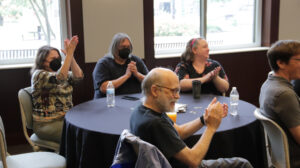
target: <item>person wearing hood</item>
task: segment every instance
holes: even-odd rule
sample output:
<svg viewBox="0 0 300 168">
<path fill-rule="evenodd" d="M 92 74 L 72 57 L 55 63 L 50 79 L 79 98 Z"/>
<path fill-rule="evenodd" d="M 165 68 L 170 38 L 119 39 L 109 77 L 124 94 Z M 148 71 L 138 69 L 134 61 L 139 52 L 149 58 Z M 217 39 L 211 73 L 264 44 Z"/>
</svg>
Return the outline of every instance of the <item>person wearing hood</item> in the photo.
<svg viewBox="0 0 300 168">
<path fill-rule="evenodd" d="M 131 39 L 127 34 L 123 33 L 116 33 L 113 38 L 107 54 L 97 62 L 93 72 L 94 94 L 94 99 L 105 97 L 107 85 L 109 81 L 113 81 L 112 82 L 114 86 L 116 95 L 124 94 L 137 93 L 141 92 L 141 83 L 148 72 L 147 68 L 143 61 L 138 57 L 131 54 L 133 49 Z"/>
<path fill-rule="evenodd" d="M 65 54 L 65 58 L 63 64 L 61 64 L 62 58 L 58 49 L 48 46 L 41 46 L 38 50 L 35 62 L 31 70 L 32 77 L 31 78 L 31 82 L 33 109 L 33 130 L 39 138 L 60 143 L 63 125 L 64 116 L 69 109 L 73 107 L 72 99 L 73 85 L 82 80 L 84 75 L 81 69 L 74 58 L 74 52 L 78 43 L 78 36 L 73 36 L 70 40 L 66 39 L 64 42 L 64 50 L 61 51 Z"/>
</svg>

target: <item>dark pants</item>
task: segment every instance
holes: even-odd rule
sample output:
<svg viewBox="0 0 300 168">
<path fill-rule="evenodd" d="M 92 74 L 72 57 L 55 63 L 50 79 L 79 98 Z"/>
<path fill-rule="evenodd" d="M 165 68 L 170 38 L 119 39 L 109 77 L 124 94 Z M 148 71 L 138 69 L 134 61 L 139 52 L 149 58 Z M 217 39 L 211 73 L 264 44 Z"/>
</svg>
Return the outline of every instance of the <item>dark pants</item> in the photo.
<svg viewBox="0 0 300 168">
<path fill-rule="evenodd" d="M 220 158 L 216 160 L 203 160 L 201 163 L 200 168 L 253 168 L 251 164 L 245 159 L 237 157 L 233 157 L 235 158 Z"/>
</svg>

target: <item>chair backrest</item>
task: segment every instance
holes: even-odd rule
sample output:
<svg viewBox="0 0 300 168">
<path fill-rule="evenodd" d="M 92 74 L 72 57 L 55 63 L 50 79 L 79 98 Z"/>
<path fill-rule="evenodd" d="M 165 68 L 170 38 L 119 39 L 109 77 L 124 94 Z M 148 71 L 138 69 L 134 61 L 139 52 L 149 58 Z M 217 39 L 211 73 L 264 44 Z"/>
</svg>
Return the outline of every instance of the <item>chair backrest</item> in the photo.
<svg viewBox="0 0 300 168">
<path fill-rule="evenodd" d="M 35 152 L 19 154 L 14 156 L 7 153 L 7 149 L 5 137 L 5 132 L 2 119 L 0 115 L 0 149 L 1 153 L 0 168 L 4 167 L 5 168 L 12 168 L 10 167 L 18 168 L 22 167 L 23 168 L 42 167 L 61 168 L 65 168 L 66 166 L 66 161 L 64 157 L 52 152 Z"/>
<path fill-rule="evenodd" d="M 57 151 L 59 150 L 59 144 L 55 142 L 44 139 L 41 139 L 34 133 L 30 136 L 28 131 L 27 128 L 29 129 L 33 129 L 33 115 L 32 117 L 33 110 L 33 106 L 31 93 L 32 91 L 31 87 L 25 87 L 27 88 L 20 89 L 18 93 L 18 97 L 20 106 L 21 117 L 22 121 L 23 130 L 25 137 L 30 145 L 32 146 L 34 151 L 38 151 L 42 148 L 45 148 Z"/>
<path fill-rule="evenodd" d="M 286 134 L 282 128 L 275 122 L 262 114 L 260 109 L 257 108 L 254 112 L 255 117 L 259 120 L 260 120 L 263 125 L 265 134 L 267 135 L 266 145 L 267 149 L 267 153 L 269 153 L 273 166 L 280 168 L 290 168 L 289 149 L 288 140 Z"/>
<path fill-rule="evenodd" d="M 25 87 L 27 88 L 20 89 L 18 93 L 19 105 L 20 103 L 21 116 L 23 124 L 26 124 L 26 126 L 28 129 L 32 129 L 33 128 L 32 105 L 31 88 L 32 87 Z"/>
<path fill-rule="evenodd" d="M 158 148 L 151 144 L 142 140 L 129 132 L 129 131 L 125 129 L 120 136 L 116 149 L 116 150 L 114 158 L 111 168 L 140 168 L 145 167 L 146 164 L 148 166 L 146 167 L 165 168 L 171 168 L 170 164 L 163 154 L 160 152 Z"/>
<path fill-rule="evenodd" d="M 3 164 L 3 167 L 7 168 L 6 167 L 6 159 L 7 149 L 5 137 L 5 132 L 3 122 L 1 116 L 0 117 L 0 152 L 1 150 L 0 155 L 0 157 Z M 1 164 L 0 166 L 1 168 Z"/>
</svg>

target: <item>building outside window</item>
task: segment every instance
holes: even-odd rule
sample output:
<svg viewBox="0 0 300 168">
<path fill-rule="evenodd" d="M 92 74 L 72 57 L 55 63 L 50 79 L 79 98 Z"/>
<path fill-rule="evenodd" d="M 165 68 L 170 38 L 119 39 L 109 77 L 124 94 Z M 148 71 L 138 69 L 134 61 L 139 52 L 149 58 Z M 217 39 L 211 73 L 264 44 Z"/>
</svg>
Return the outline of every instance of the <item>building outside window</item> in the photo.
<svg viewBox="0 0 300 168">
<path fill-rule="evenodd" d="M 66 28 L 65 24 L 60 23 L 66 23 L 65 18 L 65 4 L 64 0 L 59 1 L 57 0 L 37 0 L 39 1 L 31 0 L 0 0 L 0 65 L 25 64 L 33 64 L 38 48 L 44 45 L 50 45 L 54 47 L 61 48 L 63 43 L 62 40 L 65 36 Z"/>
<path fill-rule="evenodd" d="M 154 39 L 155 57 L 158 58 L 166 56 L 179 55 L 183 52 L 185 46 L 189 39 L 197 37 L 204 37 L 208 41 L 210 49 L 213 50 L 234 49 L 260 46 L 261 0 L 154 0 Z"/>
</svg>

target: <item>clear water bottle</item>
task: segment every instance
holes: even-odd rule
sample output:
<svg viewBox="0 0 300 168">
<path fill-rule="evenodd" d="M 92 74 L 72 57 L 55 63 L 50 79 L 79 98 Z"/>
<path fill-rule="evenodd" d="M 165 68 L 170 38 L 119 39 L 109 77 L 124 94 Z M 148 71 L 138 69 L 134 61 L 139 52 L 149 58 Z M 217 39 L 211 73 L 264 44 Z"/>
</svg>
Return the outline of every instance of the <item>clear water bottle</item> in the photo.
<svg viewBox="0 0 300 168">
<path fill-rule="evenodd" d="M 236 87 L 232 87 L 232 91 L 230 93 L 230 114 L 234 116 L 238 115 L 238 106 L 239 98 L 239 94 Z"/>
<path fill-rule="evenodd" d="M 110 82 L 109 80 L 106 91 L 107 102 L 107 106 L 110 107 L 114 107 L 115 105 L 115 89 L 111 80 Z"/>
</svg>

